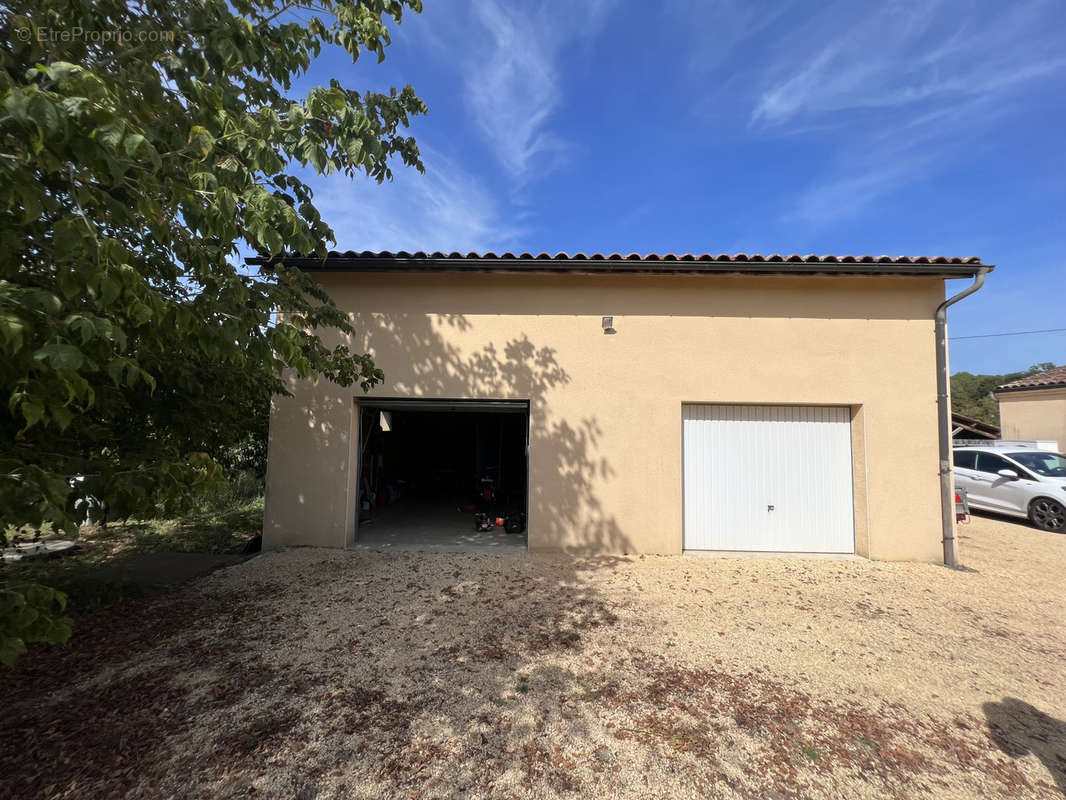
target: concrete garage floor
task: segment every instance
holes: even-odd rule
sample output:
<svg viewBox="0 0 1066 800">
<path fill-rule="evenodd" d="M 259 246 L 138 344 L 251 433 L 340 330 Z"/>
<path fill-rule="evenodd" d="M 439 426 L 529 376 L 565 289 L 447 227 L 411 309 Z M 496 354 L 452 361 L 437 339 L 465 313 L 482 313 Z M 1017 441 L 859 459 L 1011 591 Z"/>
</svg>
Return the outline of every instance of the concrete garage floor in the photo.
<svg viewBox="0 0 1066 800">
<path fill-rule="evenodd" d="M 506 534 L 501 527 L 489 532 L 478 532 L 473 529 L 473 513 L 463 512 L 439 503 L 425 504 L 401 503 L 376 509 L 372 521 L 361 523 L 353 549 L 393 552 L 462 552 L 522 555 L 526 553 L 527 544 L 526 534 Z"/>
</svg>

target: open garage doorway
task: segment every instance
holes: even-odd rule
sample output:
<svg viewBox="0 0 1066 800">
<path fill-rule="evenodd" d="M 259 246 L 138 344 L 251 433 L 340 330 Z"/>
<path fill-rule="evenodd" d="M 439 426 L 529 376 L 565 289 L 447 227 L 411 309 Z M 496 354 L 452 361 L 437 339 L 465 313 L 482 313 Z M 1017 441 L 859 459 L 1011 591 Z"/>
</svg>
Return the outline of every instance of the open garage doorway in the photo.
<svg viewBox="0 0 1066 800">
<path fill-rule="evenodd" d="M 389 551 L 409 551 L 525 553 L 527 540 L 529 407 L 527 401 L 475 400 L 359 400 L 358 489 L 355 548 Z"/>
</svg>

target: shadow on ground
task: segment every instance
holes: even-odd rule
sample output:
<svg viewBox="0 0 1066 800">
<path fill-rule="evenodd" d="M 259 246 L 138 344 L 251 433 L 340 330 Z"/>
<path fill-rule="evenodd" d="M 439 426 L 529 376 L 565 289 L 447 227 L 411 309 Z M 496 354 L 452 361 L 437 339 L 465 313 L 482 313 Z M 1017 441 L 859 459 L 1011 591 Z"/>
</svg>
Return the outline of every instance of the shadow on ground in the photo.
<svg viewBox="0 0 1066 800">
<path fill-rule="evenodd" d="M 1007 697 L 1001 701 L 985 703 L 983 708 L 993 740 L 1003 752 L 1012 758 L 1018 758 L 1032 754 L 1045 766 L 1061 792 L 1066 796 L 1066 722 L 1056 718 L 1017 698 Z"/>
</svg>

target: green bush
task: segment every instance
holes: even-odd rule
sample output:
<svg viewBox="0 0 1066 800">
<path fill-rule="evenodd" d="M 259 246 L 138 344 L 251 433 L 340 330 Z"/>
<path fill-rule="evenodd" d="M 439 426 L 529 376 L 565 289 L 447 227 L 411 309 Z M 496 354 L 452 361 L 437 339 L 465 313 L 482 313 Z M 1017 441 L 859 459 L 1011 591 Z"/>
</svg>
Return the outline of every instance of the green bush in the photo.
<svg viewBox="0 0 1066 800">
<path fill-rule="evenodd" d="M 205 510 L 216 511 L 226 511 L 246 506 L 260 500 L 264 497 L 265 485 L 263 474 L 251 469 L 244 469 L 227 476 L 227 486 L 224 492 L 211 497 Z"/>
<path fill-rule="evenodd" d="M 56 644 L 64 643 L 69 639 L 72 629 L 72 619 L 63 615 L 67 599 L 65 593 L 37 584 L 24 584 L 0 588 L 0 662 L 11 667 L 19 656 L 26 652 L 26 644 L 44 642 Z"/>
</svg>

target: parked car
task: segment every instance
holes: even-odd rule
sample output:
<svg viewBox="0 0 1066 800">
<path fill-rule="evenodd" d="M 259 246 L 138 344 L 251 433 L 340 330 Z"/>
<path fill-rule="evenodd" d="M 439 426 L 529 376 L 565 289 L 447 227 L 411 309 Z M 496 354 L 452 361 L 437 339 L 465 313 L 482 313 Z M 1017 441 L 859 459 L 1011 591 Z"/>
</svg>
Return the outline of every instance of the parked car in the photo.
<svg viewBox="0 0 1066 800">
<path fill-rule="evenodd" d="M 970 507 L 1028 519 L 1039 529 L 1054 532 L 1066 532 L 1066 455 L 1035 449 L 1024 450 L 1016 447 L 967 446 L 954 449 L 954 473 L 956 486 L 966 490 Z"/>
</svg>

